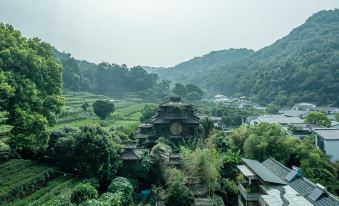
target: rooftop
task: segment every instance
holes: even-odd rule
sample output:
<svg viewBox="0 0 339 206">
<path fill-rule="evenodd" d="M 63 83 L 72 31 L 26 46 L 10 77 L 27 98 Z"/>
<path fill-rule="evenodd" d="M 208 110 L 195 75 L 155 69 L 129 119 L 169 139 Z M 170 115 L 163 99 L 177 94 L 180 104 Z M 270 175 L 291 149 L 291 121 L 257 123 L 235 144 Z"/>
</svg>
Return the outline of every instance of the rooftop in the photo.
<svg viewBox="0 0 339 206">
<path fill-rule="evenodd" d="M 179 97 L 170 97 L 170 100 L 160 105 L 160 107 L 190 107 L 193 105 L 189 103 L 185 101 L 184 101 Z"/>
<path fill-rule="evenodd" d="M 329 128 L 314 128 L 313 131 L 317 134 L 322 137 L 326 140 L 339 140 L 339 129 Z"/>
<path fill-rule="evenodd" d="M 294 190 L 301 196 L 308 200 L 311 204 L 318 206 L 338 206 L 339 204 L 339 200 L 333 195 L 327 192 L 322 193 L 317 199 L 316 201 L 314 200 L 310 197 L 312 192 L 317 188 L 317 185 L 306 178 L 301 176 L 296 178 L 289 182 L 288 183 L 289 186 Z M 288 168 L 279 162 L 272 158 L 270 158 L 261 163 L 261 164 L 271 171 L 277 176 L 282 179 L 284 179 L 291 171 L 292 170 Z"/>
<path fill-rule="evenodd" d="M 242 158 L 243 161 L 249 169 L 259 176 L 263 181 L 271 183 L 284 185 L 288 184 L 284 180 L 280 178 L 267 168 L 262 164 L 256 160 L 252 160 L 244 158 Z"/>
<path fill-rule="evenodd" d="M 267 122 L 271 124 L 291 124 L 300 123 L 304 123 L 304 120 L 301 119 L 297 117 L 287 117 L 283 115 L 263 115 L 258 117 L 257 120 L 261 122 Z"/>
<path fill-rule="evenodd" d="M 296 110 L 279 110 L 279 113 L 285 115 L 283 116 L 292 117 L 298 117 L 300 116 L 308 113 L 308 111 Z"/>
</svg>

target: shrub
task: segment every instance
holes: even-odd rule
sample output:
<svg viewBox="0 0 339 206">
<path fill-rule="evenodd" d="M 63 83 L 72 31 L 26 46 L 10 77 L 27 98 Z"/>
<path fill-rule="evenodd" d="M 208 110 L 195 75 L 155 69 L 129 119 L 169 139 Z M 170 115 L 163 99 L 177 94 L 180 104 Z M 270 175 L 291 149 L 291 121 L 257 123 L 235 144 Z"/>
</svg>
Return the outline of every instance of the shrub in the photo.
<svg viewBox="0 0 339 206">
<path fill-rule="evenodd" d="M 193 206 L 194 204 L 194 197 L 191 191 L 179 181 L 176 181 L 169 186 L 166 197 L 165 201 L 166 205 L 170 206 L 174 205 L 187 206 Z"/>
<path fill-rule="evenodd" d="M 96 189 L 92 186 L 89 184 L 78 184 L 73 190 L 71 196 L 71 202 L 74 203 L 78 204 L 83 202 L 87 200 L 94 199 L 98 197 L 98 193 Z"/>
<path fill-rule="evenodd" d="M 123 195 L 122 202 L 125 206 L 126 205 L 133 203 L 133 199 L 134 191 L 133 187 L 129 180 L 123 177 L 116 177 L 111 183 L 108 188 L 108 192 L 113 193 L 117 193 L 121 192 Z"/>
<path fill-rule="evenodd" d="M 113 103 L 108 101 L 98 100 L 93 104 L 93 109 L 95 114 L 102 119 L 106 119 L 109 115 L 111 113 L 115 110 L 115 107 Z"/>
</svg>

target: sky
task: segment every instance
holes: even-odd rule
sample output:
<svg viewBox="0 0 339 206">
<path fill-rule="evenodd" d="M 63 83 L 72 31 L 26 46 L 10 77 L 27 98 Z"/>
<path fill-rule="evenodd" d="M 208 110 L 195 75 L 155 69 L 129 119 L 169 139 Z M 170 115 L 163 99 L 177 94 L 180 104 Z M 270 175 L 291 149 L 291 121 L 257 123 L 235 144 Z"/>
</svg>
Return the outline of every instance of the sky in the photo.
<svg viewBox="0 0 339 206">
<path fill-rule="evenodd" d="M 173 66 L 179 63 L 212 51 L 233 48 L 247 48 L 256 50 L 268 46 L 289 33 L 294 28 L 302 24 L 310 16 L 314 13 L 321 10 L 339 8 L 339 0 L 0 0 L 0 22 L 11 24 L 26 37 L 38 37 L 54 46 L 59 50 L 72 54 L 75 58 L 82 59 L 97 63 L 104 61 L 119 64 L 165 67 Z"/>
</svg>

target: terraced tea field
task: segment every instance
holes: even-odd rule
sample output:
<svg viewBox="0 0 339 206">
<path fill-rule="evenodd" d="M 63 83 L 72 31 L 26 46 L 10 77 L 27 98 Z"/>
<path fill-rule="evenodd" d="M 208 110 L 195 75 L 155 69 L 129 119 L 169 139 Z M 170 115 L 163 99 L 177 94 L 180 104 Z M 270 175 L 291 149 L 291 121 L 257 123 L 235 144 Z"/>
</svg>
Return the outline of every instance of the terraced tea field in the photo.
<svg viewBox="0 0 339 206">
<path fill-rule="evenodd" d="M 32 205 L 30 206 L 46 205 L 50 205 L 54 200 L 58 199 L 63 195 L 68 195 L 72 188 L 80 181 L 77 177 L 57 171 L 57 169 L 50 166 L 37 163 L 30 160 L 14 159 L 6 162 L 0 165 L 0 205 L 17 206 Z"/>
<path fill-rule="evenodd" d="M 62 111 L 57 120 L 57 124 L 51 129 L 55 129 L 60 128 L 66 126 L 71 126 L 78 127 L 92 125 L 101 125 L 102 127 L 113 128 L 119 127 L 136 128 L 139 123 L 140 118 L 145 104 L 152 104 L 142 100 L 131 97 L 124 97 L 119 96 L 115 98 L 109 97 L 102 95 L 97 95 L 85 92 L 72 92 L 63 95 L 65 99 L 65 104 L 62 109 Z M 115 106 L 115 111 L 105 120 L 101 120 L 94 114 L 92 104 L 97 100 L 108 100 L 114 102 Z M 80 106 L 86 102 L 89 104 L 87 111 L 83 111 L 82 107 Z"/>
</svg>

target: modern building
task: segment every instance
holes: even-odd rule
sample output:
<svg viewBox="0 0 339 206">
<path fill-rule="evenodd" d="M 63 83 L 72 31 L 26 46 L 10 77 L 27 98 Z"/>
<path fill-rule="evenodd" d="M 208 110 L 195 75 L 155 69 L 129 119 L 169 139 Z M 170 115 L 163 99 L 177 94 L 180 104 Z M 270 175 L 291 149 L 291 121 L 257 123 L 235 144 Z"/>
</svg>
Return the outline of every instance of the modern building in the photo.
<svg viewBox="0 0 339 206">
<path fill-rule="evenodd" d="M 335 161 L 339 160 L 339 129 L 335 128 L 314 128 L 313 131 L 316 137 L 315 142 L 318 148 L 319 148 L 323 151 L 328 155 L 331 156 L 331 160 L 334 161 Z"/>
<path fill-rule="evenodd" d="M 244 165 L 238 165 L 238 168 L 244 177 L 244 179 L 238 186 L 239 191 L 238 198 L 238 206 L 276 206 L 280 205 L 285 206 L 289 205 L 294 206 L 309 206 L 313 205 L 320 206 L 339 206 L 339 200 L 333 195 L 328 192 L 325 187 L 314 183 L 302 176 L 302 171 L 296 167 L 290 169 L 280 163 L 271 157 L 261 163 L 255 160 L 253 160 L 242 158 Z"/>
</svg>

